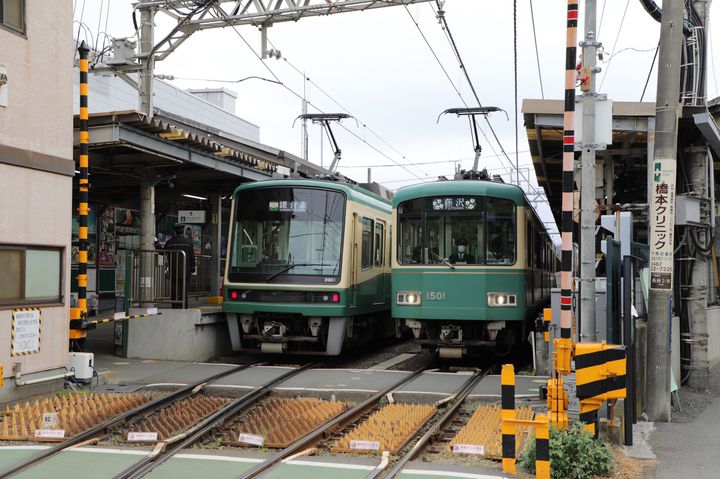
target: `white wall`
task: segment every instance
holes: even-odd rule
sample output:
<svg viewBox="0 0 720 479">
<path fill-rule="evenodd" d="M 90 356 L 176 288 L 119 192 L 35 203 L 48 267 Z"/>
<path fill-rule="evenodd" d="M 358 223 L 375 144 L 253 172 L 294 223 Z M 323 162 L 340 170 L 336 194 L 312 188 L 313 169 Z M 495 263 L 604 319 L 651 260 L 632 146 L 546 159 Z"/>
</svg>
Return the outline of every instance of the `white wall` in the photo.
<svg viewBox="0 0 720 479">
<path fill-rule="evenodd" d="M 0 108 L 0 146 L 22 149 L 22 166 L 5 164 L 0 157 L 0 244 L 56 246 L 64 249 L 62 276 L 62 293 L 69 298 L 70 282 L 70 254 L 72 177 L 42 170 L 47 164 L 42 157 L 46 155 L 54 156 L 53 164 L 71 173 L 73 153 L 72 138 L 72 70 L 73 54 L 72 31 L 72 0 L 26 0 L 26 35 L 19 35 L 0 28 L 0 64 L 8 70 L 8 106 Z M 69 307 L 67 303 L 42 306 L 42 329 L 39 353 L 16 357 L 10 355 L 11 318 L 14 305 L 0 306 L 0 357 L 5 377 L 12 376 L 12 363 L 21 363 L 24 374 L 62 367 L 66 364 L 68 345 Z M 7 383 L 0 395 L 1 400 L 8 391 Z"/>
</svg>

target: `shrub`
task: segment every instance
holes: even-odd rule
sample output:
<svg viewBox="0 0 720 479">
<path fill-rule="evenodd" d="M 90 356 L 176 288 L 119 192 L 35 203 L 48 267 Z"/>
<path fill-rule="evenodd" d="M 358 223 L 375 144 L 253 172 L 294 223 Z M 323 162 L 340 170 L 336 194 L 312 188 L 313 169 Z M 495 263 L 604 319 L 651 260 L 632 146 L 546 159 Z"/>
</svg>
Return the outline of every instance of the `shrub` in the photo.
<svg viewBox="0 0 720 479">
<path fill-rule="evenodd" d="M 611 452 L 606 444 L 594 439 L 591 433 L 583 429 L 583 423 L 575 423 L 566 430 L 551 428 L 549 445 L 550 449 L 550 457 L 551 477 L 557 479 L 584 479 L 597 476 L 606 476 L 610 474 L 616 465 Z M 535 473 L 535 461 L 536 455 L 534 434 L 532 434 L 520 458 L 519 464 L 521 468 L 533 474 Z"/>
</svg>

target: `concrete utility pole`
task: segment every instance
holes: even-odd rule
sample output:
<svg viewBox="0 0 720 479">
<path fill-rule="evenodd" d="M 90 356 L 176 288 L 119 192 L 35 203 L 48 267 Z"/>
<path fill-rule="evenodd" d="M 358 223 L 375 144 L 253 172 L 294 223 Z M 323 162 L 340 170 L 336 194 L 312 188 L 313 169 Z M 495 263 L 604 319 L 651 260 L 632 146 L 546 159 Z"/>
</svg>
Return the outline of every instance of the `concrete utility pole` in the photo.
<svg viewBox="0 0 720 479">
<path fill-rule="evenodd" d="M 670 358 L 670 325 L 671 317 L 670 302 L 672 294 L 672 263 L 674 219 L 674 174 L 676 163 L 681 61 L 684 6 L 683 0 L 664 0 L 663 5 L 659 52 L 656 109 L 655 149 L 653 163 L 648 165 L 649 173 L 660 178 L 665 173 L 672 183 L 672 189 L 668 190 L 670 203 L 662 206 L 670 211 L 662 220 L 665 233 L 662 247 L 667 253 L 669 244 L 669 259 L 657 255 L 659 248 L 654 242 L 660 229 L 657 217 L 660 212 L 652 200 L 656 200 L 657 191 L 648 191 L 651 230 L 650 235 L 650 265 L 651 279 L 648 310 L 647 382 L 647 412 L 652 421 L 670 422 L 671 411 L 670 382 L 671 367 Z"/>
<path fill-rule="evenodd" d="M 155 193 L 153 180 L 146 178 L 140 181 L 141 216 L 140 249 L 145 250 L 154 250 L 156 229 L 155 210 Z M 140 258 L 140 283 L 141 297 L 143 301 L 148 301 L 152 300 L 155 286 L 153 276 L 154 265 L 150 253 L 141 253 Z M 150 307 L 154 305 L 148 302 L 143 306 Z"/>
<path fill-rule="evenodd" d="M 154 20 L 155 8 L 141 8 L 140 45 L 141 67 L 139 72 L 140 104 L 141 112 L 145 114 L 148 121 L 152 120 L 154 113 L 153 89 L 154 67 L 154 55 L 150 55 L 154 47 Z M 142 0 L 147 2 L 149 0 Z"/>
<path fill-rule="evenodd" d="M 595 73 L 597 50 L 598 44 L 596 40 L 596 0 L 585 0 L 584 41 L 580 43 L 582 50 L 582 63 L 581 76 L 587 78 L 580 87 L 583 92 L 582 101 L 582 132 L 581 180 L 580 191 L 581 197 L 580 234 L 580 341 L 594 342 L 598 340 L 595 313 L 596 290 L 595 292 L 595 183 L 596 145 L 595 131 L 596 127 L 595 116 L 596 107 Z"/>
<path fill-rule="evenodd" d="M 691 337 L 691 355 L 690 374 L 688 378 L 688 385 L 697 389 L 709 388 L 708 335 L 707 303 L 708 261 L 708 252 L 696 251 L 694 259 L 687 303 Z M 702 199 L 702 206 L 710 215 L 701 214 L 701 221 L 706 224 L 700 227 L 687 226 L 694 230 L 699 247 L 704 248 L 710 244 L 710 236 L 705 226 L 714 224 L 711 218 L 714 214 L 714 191 L 710 190 L 709 174 L 713 174 L 712 169 L 707 167 L 713 162 L 707 143 L 704 139 L 699 144 L 689 147 L 686 156 L 686 167 L 690 190 L 689 194 Z M 700 52 L 701 57 L 708 58 L 707 43 L 708 22 L 709 18 L 707 7 L 709 2 L 702 0 L 696 0 L 691 3 L 702 21 L 701 27 L 706 33 L 705 52 Z M 706 86 L 697 94 L 695 103 L 699 106 L 706 106 Z M 696 68 L 703 68 L 703 65 L 696 65 Z"/>
</svg>

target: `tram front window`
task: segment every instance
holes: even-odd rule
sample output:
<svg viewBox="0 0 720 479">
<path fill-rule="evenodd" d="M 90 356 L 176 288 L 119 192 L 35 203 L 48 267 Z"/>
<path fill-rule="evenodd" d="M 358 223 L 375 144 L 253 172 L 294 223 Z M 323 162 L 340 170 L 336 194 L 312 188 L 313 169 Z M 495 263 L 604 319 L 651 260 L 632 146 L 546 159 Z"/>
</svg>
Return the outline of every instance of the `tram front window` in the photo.
<svg viewBox="0 0 720 479">
<path fill-rule="evenodd" d="M 327 278 L 340 276 L 345 198 L 340 192 L 305 188 L 268 188 L 242 191 L 238 193 L 235 204 L 236 213 L 230 257 L 229 280 L 233 282 L 317 282 L 328 283 Z"/>
<path fill-rule="evenodd" d="M 485 264 L 500 265 L 513 264 L 515 260 L 515 207 L 512 201 L 492 198 L 472 197 L 432 197 L 413 200 L 400 204 L 398 208 L 399 233 L 398 238 L 398 263 L 406 265 L 456 265 Z"/>
</svg>

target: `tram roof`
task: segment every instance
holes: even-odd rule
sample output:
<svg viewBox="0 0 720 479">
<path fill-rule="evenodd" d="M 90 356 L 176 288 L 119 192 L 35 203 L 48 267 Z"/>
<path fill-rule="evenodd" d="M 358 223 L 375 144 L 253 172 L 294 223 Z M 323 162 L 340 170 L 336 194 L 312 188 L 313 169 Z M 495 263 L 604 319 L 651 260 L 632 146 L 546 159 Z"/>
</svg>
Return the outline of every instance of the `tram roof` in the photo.
<svg viewBox="0 0 720 479">
<path fill-rule="evenodd" d="M 276 187 L 303 187 L 318 188 L 343 192 L 349 200 L 356 201 L 380 209 L 389 213 L 391 210 L 390 201 L 357 185 L 338 181 L 295 178 L 290 178 L 286 179 L 268 180 L 242 184 L 235 189 L 234 194 L 244 190 L 261 188 Z"/>
<path fill-rule="evenodd" d="M 444 195 L 461 195 L 488 196 L 513 200 L 517 204 L 522 204 L 526 201 L 523 192 L 518 186 L 498 182 L 483 180 L 444 180 L 440 181 L 409 186 L 397 190 L 393 198 L 393 207 L 402 202 L 422 197 Z"/>
</svg>

